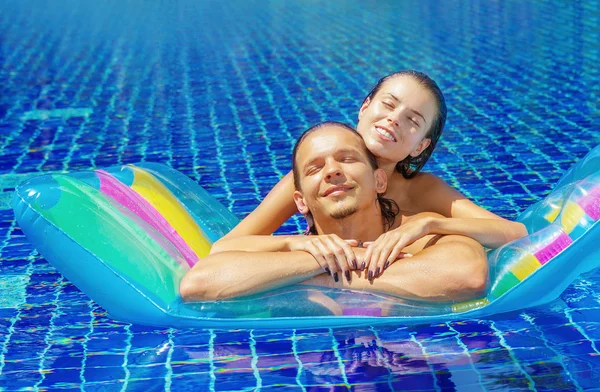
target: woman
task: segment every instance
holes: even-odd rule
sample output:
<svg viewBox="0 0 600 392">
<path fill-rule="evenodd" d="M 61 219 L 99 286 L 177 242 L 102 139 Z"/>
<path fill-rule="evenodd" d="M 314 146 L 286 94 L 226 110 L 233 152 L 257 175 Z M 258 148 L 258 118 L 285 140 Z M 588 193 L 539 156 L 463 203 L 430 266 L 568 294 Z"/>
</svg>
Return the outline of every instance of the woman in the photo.
<svg viewBox="0 0 600 392">
<path fill-rule="evenodd" d="M 366 270 L 365 276 L 378 276 L 392 263 L 402 255 L 402 250 L 419 239 L 431 234 L 468 236 L 489 248 L 495 248 L 524 236 L 528 233 L 522 224 L 504 219 L 474 204 L 435 175 L 420 172 L 422 168 L 430 157 L 442 133 L 447 113 L 444 97 L 436 83 L 425 74 L 414 71 L 401 71 L 382 78 L 363 101 L 358 114 L 357 130 L 364 140 L 368 149 L 377 157 L 378 166 L 386 171 L 388 178 L 388 187 L 385 196 L 398 204 L 403 215 L 412 215 L 426 212 L 433 213 L 430 219 L 408 220 L 395 229 L 385 233 L 372 243 L 359 244 L 368 247 L 363 261 L 351 266 L 349 261 L 354 259 L 350 245 L 357 246 L 351 239 L 341 239 L 335 236 L 314 236 L 304 249 L 318 259 L 327 260 L 331 275 L 346 268 Z M 248 216 L 220 241 L 226 242 L 239 236 L 271 234 L 297 211 L 292 197 L 294 188 L 292 176 L 290 172 L 271 191 L 255 211 Z"/>
</svg>

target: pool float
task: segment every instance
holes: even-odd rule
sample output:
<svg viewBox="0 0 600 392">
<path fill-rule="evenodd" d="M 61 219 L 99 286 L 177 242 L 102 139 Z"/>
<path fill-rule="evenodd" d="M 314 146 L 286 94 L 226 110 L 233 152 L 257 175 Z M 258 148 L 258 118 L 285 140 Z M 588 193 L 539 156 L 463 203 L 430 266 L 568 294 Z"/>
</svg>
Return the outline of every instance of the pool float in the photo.
<svg viewBox="0 0 600 392">
<path fill-rule="evenodd" d="M 531 206 L 518 219 L 528 228 L 529 236 L 489 252 L 490 282 L 486 297 L 460 303 L 434 304 L 407 300 L 386 295 L 317 288 L 299 285 L 228 301 L 183 303 L 179 295 L 179 282 L 186 272 L 209 253 L 211 244 L 235 226 L 239 220 L 200 186 L 184 175 L 164 165 L 153 163 L 145 163 L 70 174 L 52 174 L 29 179 L 15 189 L 13 207 L 18 224 L 39 252 L 69 280 L 117 320 L 156 326 L 222 328 L 295 328 L 355 326 L 394 323 L 408 324 L 483 317 L 547 303 L 557 298 L 579 275 L 600 265 L 600 225 L 600 145 L 569 170 L 545 199 Z"/>
</svg>

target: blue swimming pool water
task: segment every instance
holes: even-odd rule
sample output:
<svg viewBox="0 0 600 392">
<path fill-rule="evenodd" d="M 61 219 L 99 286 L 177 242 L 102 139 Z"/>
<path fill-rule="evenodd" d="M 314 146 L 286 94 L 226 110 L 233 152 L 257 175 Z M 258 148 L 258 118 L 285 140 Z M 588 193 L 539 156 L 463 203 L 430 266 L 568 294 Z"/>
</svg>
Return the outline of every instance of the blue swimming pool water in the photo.
<svg viewBox="0 0 600 392">
<path fill-rule="evenodd" d="M 485 319 L 430 325 L 325 330 L 233 331 L 157 329 L 118 323 L 69 283 L 33 249 L 15 223 L 9 205 L 12 190 L 20 181 L 40 173 L 78 170 L 147 160 L 166 163 L 192 177 L 241 218 L 249 212 L 290 167 L 289 156 L 293 141 L 308 125 L 328 119 L 354 123 L 360 101 L 378 78 L 397 69 L 414 68 L 430 74 L 445 91 L 450 116 L 442 141 L 427 167 L 481 205 L 510 219 L 548 193 L 556 179 L 575 161 L 600 142 L 599 120 L 600 2 L 522 1 L 342 1 L 338 2 L 296 1 L 107 1 L 103 2 L 7 0 L 0 2 L 0 389 L 146 390 L 273 390 L 283 387 L 300 391 L 340 390 L 537 391 L 600 390 L 600 272 L 579 278 L 558 300 L 547 306 Z M 280 231 L 288 233 L 301 229 L 301 220 L 291 219 Z"/>
</svg>

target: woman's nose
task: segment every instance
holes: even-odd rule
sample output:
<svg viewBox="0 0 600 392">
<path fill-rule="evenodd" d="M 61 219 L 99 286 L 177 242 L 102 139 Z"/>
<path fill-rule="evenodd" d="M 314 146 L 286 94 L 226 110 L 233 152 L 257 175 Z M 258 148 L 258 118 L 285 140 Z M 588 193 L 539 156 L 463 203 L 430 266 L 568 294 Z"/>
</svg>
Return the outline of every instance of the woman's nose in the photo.
<svg viewBox="0 0 600 392">
<path fill-rule="evenodd" d="M 389 112 L 387 116 L 387 122 L 393 126 L 395 126 L 397 127 L 399 123 L 397 122 L 398 115 L 394 110 L 393 112 Z"/>
<path fill-rule="evenodd" d="M 398 122 L 395 117 L 392 117 L 391 115 L 387 117 L 387 119 L 388 123 L 396 127 L 397 127 L 399 123 Z"/>
</svg>

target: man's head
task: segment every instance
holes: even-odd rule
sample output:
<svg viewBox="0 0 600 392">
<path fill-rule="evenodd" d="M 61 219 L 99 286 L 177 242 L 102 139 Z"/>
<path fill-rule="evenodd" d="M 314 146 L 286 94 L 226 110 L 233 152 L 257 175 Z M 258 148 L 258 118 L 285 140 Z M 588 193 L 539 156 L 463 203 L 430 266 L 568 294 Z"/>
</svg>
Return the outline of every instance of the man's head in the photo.
<svg viewBox="0 0 600 392">
<path fill-rule="evenodd" d="M 324 219 L 343 219 L 363 209 L 377 207 L 379 199 L 378 194 L 385 192 L 387 185 L 387 178 L 383 170 L 377 168 L 375 157 L 368 151 L 361 137 L 350 127 L 342 123 L 326 122 L 315 126 L 306 131 L 298 140 L 293 150 L 293 171 L 295 188 L 294 199 L 299 211 L 305 215 L 311 214 L 315 220 Z"/>
</svg>

